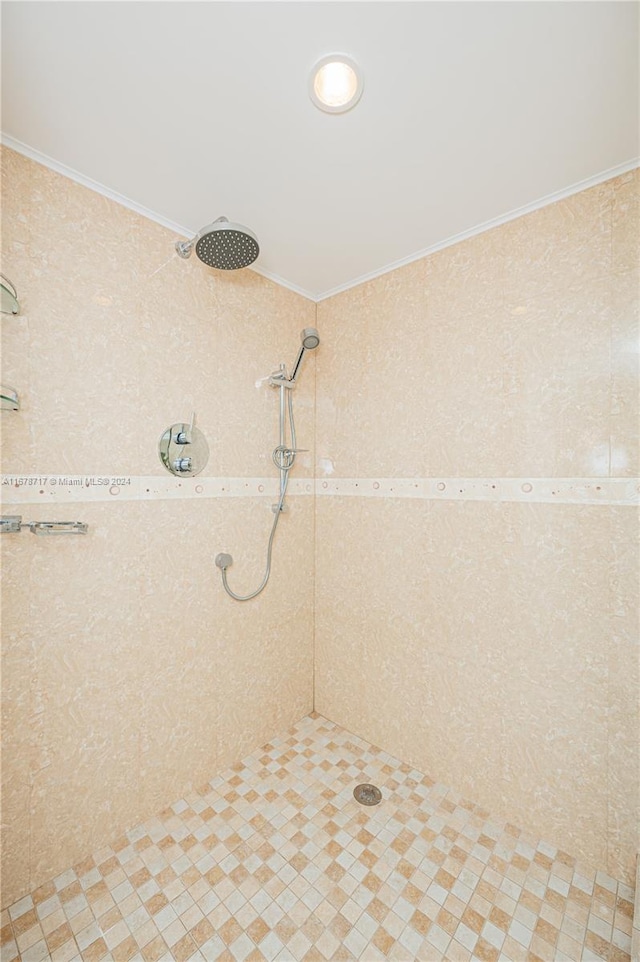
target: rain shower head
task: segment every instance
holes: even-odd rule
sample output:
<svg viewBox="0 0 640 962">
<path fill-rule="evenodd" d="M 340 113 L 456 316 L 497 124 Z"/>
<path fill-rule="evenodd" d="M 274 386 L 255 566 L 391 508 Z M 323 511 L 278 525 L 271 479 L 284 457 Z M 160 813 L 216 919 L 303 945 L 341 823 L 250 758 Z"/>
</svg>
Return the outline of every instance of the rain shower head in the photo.
<svg viewBox="0 0 640 962">
<path fill-rule="evenodd" d="M 253 232 L 244 226 L 231 222 L 223 216 L 202 229 L 191 241 L 178 241 L 175 246 L 178 254 L 184 258 L 189 258 L 194 249 L 200 260 L 208 266 L 221 270 L 236 270 L 247 267 L 255 261 L 259 254 L 259 246 L 257 238 Z"/>
</svg>

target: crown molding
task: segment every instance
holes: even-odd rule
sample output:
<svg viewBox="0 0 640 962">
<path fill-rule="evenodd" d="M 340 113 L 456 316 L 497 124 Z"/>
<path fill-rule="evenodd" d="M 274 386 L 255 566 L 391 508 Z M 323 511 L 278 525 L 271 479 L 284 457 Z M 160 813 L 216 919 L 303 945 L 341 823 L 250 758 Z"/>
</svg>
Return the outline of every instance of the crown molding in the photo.
<svg viewBox="0 0 640 962">
<path fill-rule="evenodd" d="M 640 157 L 636 157 L 553 193 L 461 232 L 433 245 L 320 293 L 309 291 L 268 270 L 255 266 L 248 269 L 306 299 L 318 303 L 419 260 L 427 256 L 576 194 L 635 169 L 640 166 Z M 148 219 L 183 237 L 191 237 L 194 231 L 172 221 L 117 192 L 4 133 L 0 133 L 0 142 L 5 146 Z"/>
<path fill-rule="evenodd" d="M 0 143 L 5 146 L 55 172 L 164 227 L 183 238 L 191 237 L 194 233 L 192 230 L 169 219 L 81 173 L 2 132 L 0 136 Z M 248 269 L 273 282 L 315 303 L 316 296 L 274 273 L 257 266 Z"/>
<path fill-rule="evenodd" d="M 520 207 L 454 235 L 444 240 L 382 267 L 315 296 L 316 302 L 320 302 L 414 262 L 422 258 L 545 207 L 635 169 L 640 166 L 640 156 L 626 162 L 608 169 L 561 190 L 554 192 L 526 205 Z"/>
</svg>

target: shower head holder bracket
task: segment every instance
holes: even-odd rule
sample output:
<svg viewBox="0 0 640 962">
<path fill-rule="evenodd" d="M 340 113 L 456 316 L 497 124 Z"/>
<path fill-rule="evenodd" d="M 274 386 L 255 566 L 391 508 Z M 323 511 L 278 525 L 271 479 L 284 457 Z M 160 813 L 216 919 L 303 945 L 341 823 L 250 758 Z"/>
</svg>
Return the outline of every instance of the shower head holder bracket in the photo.
<svg viewBox="0 0 640 962">
<path fill-rule="evenodd" d="M 273 373 L 269 377 L 269 385 L 275 388 L 279 388 L 283 387 L 292 390 L 296 388 L 296 383 L 290 380 L 286 372 L 286 368 Z"/>
</svg>

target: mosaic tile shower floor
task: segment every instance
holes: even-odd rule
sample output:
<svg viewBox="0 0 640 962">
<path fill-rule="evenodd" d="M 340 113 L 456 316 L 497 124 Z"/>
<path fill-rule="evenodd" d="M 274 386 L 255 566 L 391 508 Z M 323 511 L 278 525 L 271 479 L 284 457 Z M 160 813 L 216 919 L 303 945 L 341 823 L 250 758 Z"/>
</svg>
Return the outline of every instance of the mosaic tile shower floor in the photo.
<svg viewBox="0 0 640 962">
<path fill-rule="evenodd" d="M 571 856 L 502 822 L 401 762 L 315 714 L 203 787 L 2 912 L 2 962 L 51 960 L 61 962 L 221 960 L 227 962 L 302 960 L 309 962 L 389 959 L 464 962 L 580 960 L 624 962 L 630 958 L 633 890 L 608 876 L 579 865 Z M 380 786 L 384 799 L 377 807 L 364 807 L 353 800 L 353 788 L 364 781 Z"/>
</svg>

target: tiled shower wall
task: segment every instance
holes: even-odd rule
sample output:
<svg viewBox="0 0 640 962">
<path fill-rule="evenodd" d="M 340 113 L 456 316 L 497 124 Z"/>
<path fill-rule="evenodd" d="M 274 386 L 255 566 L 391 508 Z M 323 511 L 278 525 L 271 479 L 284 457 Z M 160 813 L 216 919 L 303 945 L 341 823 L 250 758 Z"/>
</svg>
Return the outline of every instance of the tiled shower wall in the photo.
<svg viewBox="0 0 640 962">
<path fill-rule="evenodd" d="M 314 613 L 317 632 L 315 677 L 317 710 L 489 807 L 624 879 L 632 878 L 638 782 L 637 516 L 612 484 L 638 474 L 635 406 L 638 388 L 636 180 L 620 178 L 324 302 L 317 308 L 323 348 L 308 359 L 295 397 L 300 446 L 314 448 L 314 364 L 320 364 L 317 405 L 317 547 L 314 610 L 313 498 L 293 496 L 279 532 L 273 579 L 264 595 L 243 607 L 223 595 L 212 557 L 226 549 L 237 559 L 229 578 L 239 592 L 252 588 L 261 577 L 272 500 L 258 483 L 273 476 L 270 452 L 276 442 L 277 398 L 261 381 L 281 359 L 290 363 L 301 327 L 315 323 L 315 306 L 249 271 L 227 278 L 175 258 L 171 233 L 9 151 L 3 151 L 3 270 L 18 285 L 24 316 L 4 320 L 3 381 L 21 392 L 23 411 L 3 417 L 4 474 L 131 477 L 138 481 L 92 500 L 93 487 L 66 499 L 45 485 L 9 508 L 27 519 L 77 519 L 90 523 L 87 538 L 39 539 L 26 533 L 3 538 L 3 904 L 7 904 L 258 746 L 308 712 L 312 704 Z M 179 484 L 161 471 L 155 447 L 161 430 L 194 411 L 211 447 L 211 460 L 202 477 Z M 313 455 L 297 464 L 293 494 L 311 491 Z"/>
<path fill-rule="evenodd" d="M 513 821 L 631 883 L 639 825 L 638 511 L 618 498 L 613 479 L 638 477 L 638 171 L 554 204 L 318 304 L 323 349 L 318 354 L 317 460 L 319 477 L 316 504 L 316 710 Z M 637 481 L 625 488 L 637 499 Z"/>
<path fill-rule="evenodd" d="M 276 478 L 270 455 L 277 438 L 278 396 L 259 380 L 296 355 L 300 329 L 315 322 L 315 305 L 251 272 L 213 278 L 199 263 L 177 258 L 169 231 L 11 151 L 3 150 L 3 271 L 17 285 L 23 311 L 19 318 L 3 317 L 3 382 L 20 392 L 22 411 L 3 415 L 3 474 L 58 476 L 58 495 L 47 480 L 24 494 L 28 501 L 4 508 L 29 520 L 82 520 L 90 525 L 85 537 L 36 538 L 27 532 L 3 536 L 3 692 L 2 905 L 8 904 L 294 723 L 312 708 L 312 497 L 293 498 L 280 526 L 273 579 L 268 591 L 249 605 L 239 605 L 223 594 L 213 556 L 224 549 L 236 558 L 228 578 L 237 592 L 251 590 L 262 577 L 273 497 L 224 497 L 232 485 L 216 484 L 221 497 L 206 496 L 207 478 Z M 176 421 L 189 420 L 193 410 L 211 448 L 200 504 L 196 478 L 174 483 L 159 463 L 156 444 L 162 431 Z M 78 501 L 60 502 L 60 477 L 141 478 L 169 486 L 171 500 L 154 500 L 143 485 L 109 485 L 101 502 L 86 501 L 95 488 L 83 489 Z M 295 397 L 299 446 L 313 449 L 314 356 L 307 359 Z M 312 476 L 311 452 L 296 464 L 297 479 Z M 215 209 L 201 212 L 205 222 L 221 213 Z"/>
</svg>

